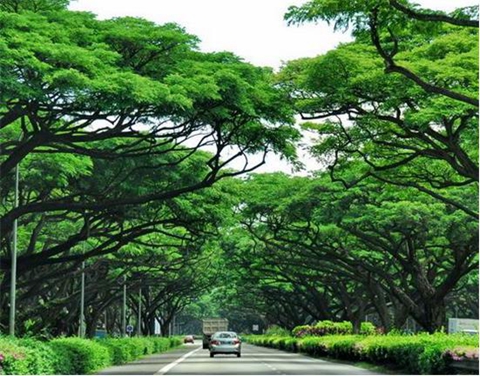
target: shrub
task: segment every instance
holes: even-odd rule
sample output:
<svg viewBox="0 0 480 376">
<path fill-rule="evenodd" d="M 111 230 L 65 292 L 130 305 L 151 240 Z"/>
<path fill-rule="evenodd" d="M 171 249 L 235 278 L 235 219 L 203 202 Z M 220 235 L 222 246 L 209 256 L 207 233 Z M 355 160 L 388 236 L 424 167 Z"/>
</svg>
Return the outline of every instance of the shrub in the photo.
<svg viewBox="0 0 480 376">
<path fill-rule="evenodd" d="M 292 335 L 295 337 L 301 338 L 306 336 L 310 333 L 311 327 L 310 325 L 301 325 L 303 326 L 298 326 L 293 329 L 292 331 Z"/>
<path fill-rule="evenodd" d="M 65 374 L 69 370 L 68 365 L 69 360 L 64 353 L 57 351 L 47 343 L 30 338 L 24 339 L 20 339 L 9 337 L 4 338 L 0 338 L 0 365 L 2 373 L 9 374 Z"/>
<path fill-rule="evenodd" d="M 457 346 L 452 349 L 446 350 L 442 355 L 444 358 L 449 359 L 456 361 L 468 360 L 479 361 L 479 349 L 472 346 Z"/>
<path fill-rule="evenodd" d="M 30 351 L 24 347 L 19 345 L 18 342 L 11 338 L 0 338 L 0 364 L 2 373 L 9 374 L 33 374 L 33 372 L 30 368 L 27 355 L 30 355 Z"/>
<path fill-rule="evenodd" d="M 70 356 L 71 352 L 60 343 L 52 342 L 48 342 L 48 346 L 53 350 L 56 355 L 55 357 L 54 368 L 55 371 L 54 374 L 65 375 L 75 374 L 75 367 L 73 359 Z"/>
<path fill-rule="evenodd" d="M 58 353 L 45 342 L 40 341 L 29 338 L 18 341 L 20 344 L 29 350 L 27 354 L 30 372 L 33 374 L 52 374 L 57 373 L 58 369 L 65 360 L 62 353 Z"/>
<path fill-rule="evenodd" d="M 67 352 L 68 356 L 72 361 L 72 363 L 74 374 L 87 374 L 108 366 L 112 363 L 111 353 L 108 351 L 107 347 L 103 346 L 97 342 L 85 339 L 71 337 L 73 338 L 61 338 L 52 340 L 51 343 L 55 345 L 57 349 L 62 348 Z"/>
<path fill-rule="evenodd" d="M 347 321 L 339 322 L 335 322 L 327 320 L 317 322 L 314 326 L 304 325 L 295 327 L 292 331 L 293 336 L 300 338 L 308 336 L 315 336 L 338 335 L 338 334 L 347 335 L 353 334 L 353 327 L 352 323 Z M 368 322 L 361 322 L 360 334 L 366 335 L 375 333 L 375 327 L 372 323 Z"/>
<path fill-rule="evenodd" d="M 290 336 L 290 331 L 286 329 L 280 327 L 276 325 L 272 325 L 274 326 L 270 326 L 266 331 L 265 335 L 270 336 Z"/>
<path fill-rule="evenodd" d="M 362 322 L 361 325 L 360 330 L 360 334 L 365 335 L 371 335 L 375 334 L 377 329 L 372 322 Z"/>
<path fill-rule="evenodd" d="M 297 341 L 296 339 L 291 337 L 287 337 L 286 339 L 285 337 L 285 350 L 293 352 L 297 352 L 298 350 Z"/>
<path fill-rule="evenodd" d="M 353 326 L 351 322 L 345 321 L 341 322 L 337 322 L 333 323 L 329 321 L 327 325 L 325 325 L 325 320 L 324 322 L 320 322 L 314 327 L 318 328 L 322 328 L 325 332 L 325 334 L 341 334 L 345 335 L 354 333 L 353 332 Z"/>
<path fill-rule="evenodd" d="M 321 338 L 317 337 L 306 337 L 301 339 L 298 344 L 298 348 L 300 352 L 304 352 L 313 356 L 327 356 L 328 354 L 327 348 Z"/>
<path fill-rule="evenodd" d="M 163 352 L 173 347 L 179 346 L 182 342 L 181 338 L 177 337 L 166 338 L 156 337 L 145 337 L 141 338 L 111 338 L 98 340 L 98 343 L 108 348 L 114 365 L 122 364 L 133 360 L 145 355 L 150 355 L 148 354 Z"/>
<path fill-rule="evenodd" d="M 450 365 L 453 360 L 460 360 L 469 359 L 478 360 L 478 336 L 458 335 L 448 335 L 443 333 L 429 334 L 424 333 L 416 335 L 402 335 L 398 334 L 386 335 L 347 335 L 343 334 L 319 336 L 305 336 L 301 338 L 272 336 L 247 336 L 248 342 L 252 344 L 303 352 L 313 356 L 324 356 L 357 361 L 361 360 L 377 364 L 401 368 L 409 373 L 418 374 L 439 374 L 452 372 Z M 300 327 L 299 331 L 305 329 Z"/>
<path fill-rule="evenodd" d="M 9 337 L 0 337 L 0 374 L 61 374 L 65 375 L 72 374 L 84 374 L 91 373 L 113 364 L 121 364 L 155 352 L 163 352 L 182 343 L 180 337 L 164 338 L 151 337 L 135 338 L 115 338 L 96 340 L 90 340 L 78 338 L 60 338 L 47 342 L 30 339 L 20 339 Z"/>
<path fill-rule="evenodd" d="M 106 347 L 108 350 L 113 364 L 116 365 L 126 363 L 134 359 L 131 354 L 130 346 L 127 338 L 108 338 L 106 339 L 102 339 L 98 341 L 101 345 Z"/>
</svg>

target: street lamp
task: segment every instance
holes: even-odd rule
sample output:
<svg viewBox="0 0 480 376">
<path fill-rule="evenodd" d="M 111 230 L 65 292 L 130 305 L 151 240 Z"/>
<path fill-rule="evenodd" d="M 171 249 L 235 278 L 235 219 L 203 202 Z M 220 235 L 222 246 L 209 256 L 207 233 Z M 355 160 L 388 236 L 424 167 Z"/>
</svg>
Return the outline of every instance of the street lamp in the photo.
<svg viewBox="0 0 480 376">
<path fill-rule="evenodd" d="M 122 331 L 123 337 L 126 337 L 126 313 L 127 295 L 126 276 L 125 274 L 124 278 L 123 289 L 123 298 L 122 317 Z"/>
<path fill-rule="evenodd" d="M 86 337 L 85 336 L 85 319 L 84 315 L 85 297 L 85 261 L 82 261 L 81 286 L 80 307 L 80 315 L 79 336 L 82 338 Z"/>
<path fill-rule="evenodd" d="M 138 309 L 137 324 L 137 335 L 140 336 L 141 336 L 141 318 L 142 300 L 142 289 L 140 284 L 139 291 Z"/>
<path fill-rule="evenodd" d="M 13 232 L 11 269 L 10 299 L 9 324 L 9 333 L 11 336 L 15 336 L 15 327 L 16 293 L 16 285 L 17 263 L 17 233 L 18 223 L 16 218 L 13 224 Z M 19 164 L 17 164 L 15 170 L 15 179 L 14 202 L 14 209 L 18 207 L 19 203 Z"/>
</svg>

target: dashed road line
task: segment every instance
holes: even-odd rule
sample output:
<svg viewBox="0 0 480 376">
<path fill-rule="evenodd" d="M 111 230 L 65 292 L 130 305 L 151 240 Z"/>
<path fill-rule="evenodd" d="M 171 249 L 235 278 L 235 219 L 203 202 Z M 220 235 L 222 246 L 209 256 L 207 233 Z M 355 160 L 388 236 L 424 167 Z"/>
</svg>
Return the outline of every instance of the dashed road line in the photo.
<svg viewBox="0 0 480 376">
<path fill-rule="evenodd" d="M 187 358 L 194 354 L 196 352 L 203 348 L 201 347 L 198 348 L 184 355 L 175 361 L 165 366 L 161 369 L 154 374 L 156 375 L 163 375 L 183 361 Z"/>
<path fill-rule="evenodd" d="M 273 371 L 275 371 L 277 374 L 282 375 L 286 375 L 280 371 L 275 367 L 265 362 L 263 362 L 261 363 L 265 365 L 269 368 Z"/>
</svg>

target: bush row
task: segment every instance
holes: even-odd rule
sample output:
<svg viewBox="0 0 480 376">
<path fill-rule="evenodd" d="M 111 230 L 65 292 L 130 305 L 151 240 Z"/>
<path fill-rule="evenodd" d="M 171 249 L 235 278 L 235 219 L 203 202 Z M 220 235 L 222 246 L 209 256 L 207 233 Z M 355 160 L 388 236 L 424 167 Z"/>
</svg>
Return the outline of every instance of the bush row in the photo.
<svg viewBox="0 0 480 376">
<path fill-rule="evenodd" d="M 320 336 L 340 334 L 346 335 L 347 334 L 353 334 L 353 326 L 351 322 L 347 321 L 339 322 L 335 322 L 326 320 L 324 321 L 320 321 L 316 324 L 312 326 L 310 325 L 304 325 L 295 327 L 292 331 L 293 336 L 300 338 L 310 336 Z M 362 322 L 360 328 L 360 334 L 368 335 L 375 334 L 376 329 L 374 325 L 369 322 Z"/>
<path fill-rule="evenodd" d="M 303 352 L 313 356 L 325 356 L 352 361 L 364 361 L 379 365 L 396 367 L 413 374 L 444 374 L 455 373 L 451 366 L 453 361 L 466 360 L 473 360 L 478 362 L 478 336 L 460 335 L 449 335 L 442 333 L 435 334 L 401 335 L 334 335 L 318 337 L 311 336 L 302 338 L 271 336 L 246 336 L 247 341 L 252 344 L 276 348 L 282 350 Z"/>
<path fill-rule="evenodd" d="M 18 375 L 33 374 L 61 374 L 65 375 L 76 374 L 88 374 L 109 366 L 122 364 L 137 359 L 141 356 L 165 351 L 181 344 L 181 340 L 177 338 L 146 337 L 140 338 L 115 338 L 92 340 L 72 337 L 68 338 L 59 338 L 46 342 L 30 339 L 18 339 L 10 337 L 0 337 L 0 374 L 14 374 Z"/>
</svg>

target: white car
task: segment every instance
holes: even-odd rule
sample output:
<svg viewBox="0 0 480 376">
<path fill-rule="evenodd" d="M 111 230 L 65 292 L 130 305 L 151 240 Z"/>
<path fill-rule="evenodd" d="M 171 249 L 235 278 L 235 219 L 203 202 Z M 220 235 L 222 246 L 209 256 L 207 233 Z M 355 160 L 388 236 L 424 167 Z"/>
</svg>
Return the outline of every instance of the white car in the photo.
<svg viewBox="0 0 480 376">
<path fill-rule="evenodd" d="M 241 340 L 235 332 L 228 332 L 217 332 L 212 335 L 209 345 L 210 357 L 213 357 L 217 354 L 233 354 L 237 356 L 237 357 L 241 357 Z"/>
</svg>

